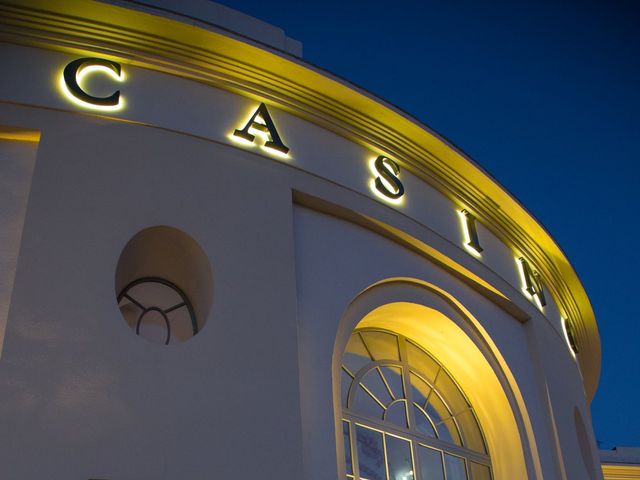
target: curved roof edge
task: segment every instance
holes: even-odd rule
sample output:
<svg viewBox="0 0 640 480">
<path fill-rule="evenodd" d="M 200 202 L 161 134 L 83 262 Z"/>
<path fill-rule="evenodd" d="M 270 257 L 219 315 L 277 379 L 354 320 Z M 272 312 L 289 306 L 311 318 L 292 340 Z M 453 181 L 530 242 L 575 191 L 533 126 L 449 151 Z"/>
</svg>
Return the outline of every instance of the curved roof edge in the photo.
<svg viewBox="0 0 640 480">
<path fill-rule="evenodd" d="M 216 30 L 238 35 L 247 39 L 301 58 L 303 49 L 301 42 L 286 35 L 283 29 L 221 4 L 208 0 L 158 0 L 96 0 L 103 3 L 110 4 L 172 19 L 204 28 Z"/>
<path fill-rule="evenodd" d="M 524 256 L 536 266 L 564 316 L 573 322 L 579 353 L 577 357 L 581 368 L 587 397 L 592 400 L 597 388 L 601 365 L 600 339 L 594 313 L 584 288 L 566 256 L 544 227 L 502 186 L 468 156 L 405 112 L 333 75 L 323 71 L 281 50 L 171 18 L 144 13 L 92 0 L 74 1 L 21 0 L 17 3 L 0 1 L 0 26 L 2 37 L 9 42 L 74 52 L 92 50 L 144 67 L 199 81 L 264 101 L 367 147 L 379 150 L 393 157 L 405 168 L 439 190 L 457 204 L 470 210 L 518 255 Z"/>
</svg>

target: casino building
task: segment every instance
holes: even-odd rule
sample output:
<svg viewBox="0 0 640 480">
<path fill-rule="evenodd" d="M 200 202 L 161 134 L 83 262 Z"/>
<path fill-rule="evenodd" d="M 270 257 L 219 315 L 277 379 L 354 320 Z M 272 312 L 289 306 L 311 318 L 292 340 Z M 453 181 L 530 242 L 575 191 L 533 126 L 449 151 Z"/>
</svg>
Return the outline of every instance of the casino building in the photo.
<svg viewBox="0 0 640 480">
<path fill-rule="evenodd" d="M 561 249 L 532 215 L 485 171 L 444 139 L 396 107 L 302 60 L 302 45 L 274 27 L 212 2 L 155 0 L 0 0 L 3 71 L 0 81 L 0 375 L 1 477 L 8 479 L 186 479 L 521 480 L 594 480 L 604 478 L 588 409 L 598 384 L 601 356 L 598 329 L 586 292 Z M 612 468 L 606 479 L 640 478 L 637 467 L 625 464 L 624 470 Z"/>
</svg>

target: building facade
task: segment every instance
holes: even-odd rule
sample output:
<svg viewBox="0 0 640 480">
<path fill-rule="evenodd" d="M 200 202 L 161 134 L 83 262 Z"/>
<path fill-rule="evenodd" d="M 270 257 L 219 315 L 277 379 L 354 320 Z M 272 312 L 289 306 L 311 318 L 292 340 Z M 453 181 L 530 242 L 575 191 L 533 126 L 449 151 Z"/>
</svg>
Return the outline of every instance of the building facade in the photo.
<svg viewBox="0 0 640 480">
<path fill-rule="evenodd" d="M 2 478 L 108 479 L 112 480 L 217 478 L 411 480 L 603 479 L 588 407 L 597 387 L 601 361 L 598 329 L 587 295 L 563 252 L 541 225 L 485 171 L 438 135 L 389 104 L 302 60 L 302 46 L 275 27 L 210 2 L 26 0 L 0 3 L 4 72 L 0 81 L 1 214 L 0 219 L 0 409 Z"/>
</svg>

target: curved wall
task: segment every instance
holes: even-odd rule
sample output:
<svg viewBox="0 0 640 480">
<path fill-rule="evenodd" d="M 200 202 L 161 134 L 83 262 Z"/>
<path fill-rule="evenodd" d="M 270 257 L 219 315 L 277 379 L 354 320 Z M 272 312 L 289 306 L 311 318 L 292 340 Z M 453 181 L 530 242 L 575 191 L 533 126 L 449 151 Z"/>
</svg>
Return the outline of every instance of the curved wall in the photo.
<svg viewBox="0 0 640 480">
<path fill-rule="evenodd" d="M 509 440 L 489 433 L 495 478 L 599 478 L 598 465 L 586 465 L 596 452 L 587 409 L 599 375 L 600 353 L 596 322 L 581 284 L 559 248 L 537 222 L 480 168 L 424 127 L 385 104 L 279 50 L 158 11 L 142 12 L 96 2 L 47 2 L 0 3 L 3 59 L 12 66 L 0 78 L 0 145 L 24 154 L 25 173 L 37 152 L 33 174 L 24 174 L 15 198 L 30 197 L 18 220 L 0 216 L 0 234 L 21 233 L 21 245 L 5 255 L 17 274 L 2 286 L 1 332 L 5 330 L 0 368 L 0 426 L 15 435 L 0 453 L 1 464 L 11 464 L 16 478 L 36 478 L 46 465 L 56 478 L 205 478 L 210 476 L 335 478 L 341 470 L 335 367 L 347 337 L 360 321 L 403 332 L 436 352 L 477 400 L 486 432 L 509 431 Z M 143 344 L 122 321 L 112 289 L 121 248 L 139 232 L 156 224 L 177 228 L 195 240 L 210 262 L 215 292 L 203 331 L 185 343 L 167 347 Z M 77 59 L 92 57 L 117 65 L 121 75 L 97 70 L 78 80 L 78 88 L 95 99 L 120 92 L 119 106 L 106 110 L 78 102 L 62 72 Z M 377 177 L 394 186 L 373 163 L 381 155 L 397 164 L 404 194 L 395 202 L 374 186 Z M 472 211 L 482 252 L 470 251 L 461 209 Z M 258 108 L 265 108 L 274 126 L 259 116 L 267 131 L 251 128 L 252 142 L 239 136 Z M 575 360 L 565 340 L 562 318 L 574 325 L 579 352 Z M 542 279 L 533 288 L 524 277 L 520 258 Z M 352 310 L 376 291 L 388 302 Z M 276 130 L 288 152 L 264 148 Z M 474 367 L 491 386 L 488 395 L 473 380 Z M 435 293 L 448 301 L 447 313 L 429 303 Z M 587 422 L 578 439 L 574 417 L 576 408 Z M 369 316 L 378 306 L 387 312 L 385 319 Z M 408 308 L 394 309 L 399 301 L 422 306 Z M 539 287 L 544 289 L 546 305 L 540 305 Z"/>
</svg>

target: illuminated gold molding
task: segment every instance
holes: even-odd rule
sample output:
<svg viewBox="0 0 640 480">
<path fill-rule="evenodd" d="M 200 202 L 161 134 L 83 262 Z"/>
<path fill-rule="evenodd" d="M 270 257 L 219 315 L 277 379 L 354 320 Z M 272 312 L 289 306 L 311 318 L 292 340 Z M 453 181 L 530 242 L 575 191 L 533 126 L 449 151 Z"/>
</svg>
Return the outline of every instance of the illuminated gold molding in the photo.
<svg viewBox="0 0 640 480">
<path fill-rule="evenodd" d="M 59 50 L 80 55 L 104 55 L 123 62 L 180 76 L 237 92 L 275 106 L 374 150 L 393 157 L 399 165 L 426 181 L 451 199 L 461 208 L 469 208 L 480 221 L 513 249 L 514 255 L 526 257 L 540 273 L 549 292 L 559 305 L 561 315 L 573 321 L 580 354 L 578 358 L 584 378 L 587 396 L 593 399 L 599 378 L 601 357 L 599 334 L 593 311 L 583 286 L 562 250 L 531 214 L 484 170 L 442 138 L 403 112 L 329 74 L 284 53 L 255 46 L 205 29 L 166 18 L 89 0 L 20 0 L 20 2 L 0 2 L 0 38 L 7 42 Z"/>
<path fill-rule="evenodd" d="M 604 480 L 640 480 L 640 465 L 605 464 L 602 464 L 602 469 L 604 476 Z"/>
<path fill-rule="evenodd" d="M 17 141 L 26 142 L 30 142 L 35 143 L 40 141 L 40 132 L 36 130 L 26 129 L 11 127 L 0 125 L 0 140 Z"/>
</svg>

